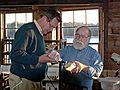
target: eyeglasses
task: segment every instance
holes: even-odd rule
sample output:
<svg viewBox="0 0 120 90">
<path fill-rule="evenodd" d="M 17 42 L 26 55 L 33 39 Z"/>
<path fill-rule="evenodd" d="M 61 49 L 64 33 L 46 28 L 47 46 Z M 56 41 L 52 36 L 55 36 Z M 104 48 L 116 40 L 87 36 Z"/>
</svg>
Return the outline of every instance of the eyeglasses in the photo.
<svg viewBox="0 0 120 90">
<path fill-rule="evenodd" d="M 90 37 L 88 36 L 77 34 L 75 34 L 75 38 L 80 39 L 81 38 L 85 38 L 83 39 Z"/>
</svg>

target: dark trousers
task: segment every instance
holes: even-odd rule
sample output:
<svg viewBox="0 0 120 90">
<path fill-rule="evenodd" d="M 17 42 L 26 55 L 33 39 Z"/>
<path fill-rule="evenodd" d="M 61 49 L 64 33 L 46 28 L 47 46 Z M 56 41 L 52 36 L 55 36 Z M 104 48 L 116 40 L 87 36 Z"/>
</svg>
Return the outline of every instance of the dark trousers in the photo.
<svg viewBox="0 0 120 90">
<path fill-rule="evenodd" d="M 83 87 L 76 85 L 64 83 L 61 83 L 61 90 L 88 90 L 87 87 Z"/>
</svg>

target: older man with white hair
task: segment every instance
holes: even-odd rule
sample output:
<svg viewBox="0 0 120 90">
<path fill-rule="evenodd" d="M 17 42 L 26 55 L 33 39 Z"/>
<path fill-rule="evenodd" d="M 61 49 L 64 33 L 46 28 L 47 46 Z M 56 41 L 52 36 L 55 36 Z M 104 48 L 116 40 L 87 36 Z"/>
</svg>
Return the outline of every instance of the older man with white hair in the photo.
<svg viewBox="0 0 120 90">
<path fill-rule="evenodd" d="M 67 46 L 59 51 L 60 54 L 62 59 L 66 62 L 68 63 L 63 67 L 61 75 L 61 79 L 63 83 L 61 87 L 62 89 L 63 90 L 92 90 L 93 81 L 94 77 L 95 79 L 99 77 L 103 69 L 103 63 L 101 59 L 100 54 L 94 49 L 88 45 L 89 42 L 91 37 L 91 33 L 90 29 L 86 26 L 82 26 L 82 27 L 77 28 L 73 42 L 73 45 L 71 46 Z"/>
</svg>

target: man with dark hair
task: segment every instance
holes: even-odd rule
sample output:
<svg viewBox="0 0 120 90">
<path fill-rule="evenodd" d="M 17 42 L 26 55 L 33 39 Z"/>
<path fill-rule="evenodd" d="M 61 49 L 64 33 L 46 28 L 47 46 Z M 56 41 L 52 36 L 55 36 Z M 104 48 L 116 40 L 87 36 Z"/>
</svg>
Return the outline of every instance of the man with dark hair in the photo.
<svg viewBox="0 0 120 90">
<path fill-rule="evenodd" d="M 103 63 L 99 54 L 96 50 L 89 46 L 88 47 L 89 40 L 90 42 L 91 34 L 90 30 L 87 26 L 84 26 L 77 28 L 77 30 L 76 30 L 72 46 L 67 46 L 59 51 L 60 54 L 62 59 L 66 62 L 67 62 L 61 72 L 61 81 L 63 82 L 61 87 L 62 89 L 63 90 L 92 90 L 93 79 L 95 79 L 99 77 L 103 69 Z"/>
<path fill-rule="evenodd" d="M 42 90 L 42 88 L 40 82 L 45 78 L 45 74 L 47 71 L 47 62 L 57 62 L 56 58 L 59 56 L 59 53 L 57 52 L 46 54 L 46 49 L 43 34 L 46 34 L 52 31 L 53 29 L 53 28 L 57 27 L 58 24 L 61 20 L 60 13 L 53 9 L 46 9 L 39 13 L 37 13 L 40 17 L 35 20 L 34 21 L 23 25 L 16 31 L 14 39 L 12 46 L 11 54 L 10 55 L 12 64 L 11 65 L 9 81 L 10 87 L 11 90 Z M 52 55 L 52 53 L 54 57 L 51 58 L 50 55 Z"/>
</svg>

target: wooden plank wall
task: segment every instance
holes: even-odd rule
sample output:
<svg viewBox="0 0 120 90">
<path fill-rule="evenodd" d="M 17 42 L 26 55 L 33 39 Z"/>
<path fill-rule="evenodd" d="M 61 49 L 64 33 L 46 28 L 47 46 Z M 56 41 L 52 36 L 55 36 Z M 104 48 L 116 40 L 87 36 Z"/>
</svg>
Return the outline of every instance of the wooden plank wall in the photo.
<svg viewBox="0 0 120 90">
<path fill-rule="evenodd" d="M 116 62 L 114 62 L 111 58 L 112 53 L 114 52 L 120 54 L 120 1 L 118 0 L 109 0 L 108 5 L 108 11 L 107 15 L 108 21 L 107 26 L 108 24 L 108 31 L 106 37 L 107 35 L 108 40 L 106 41 L 108 41 L 107 45 L 108 43 L 107 47 L 108 47 L 105 52 L 107 52 L 108 56 L 107 55 L 108 59 L 107 57 L 108 61 L 107 59 L 105 63 L 105 68 L 110 70 L 114 70 L 120 68 L 120 66 L 118 66 Z"/>
</svg>

